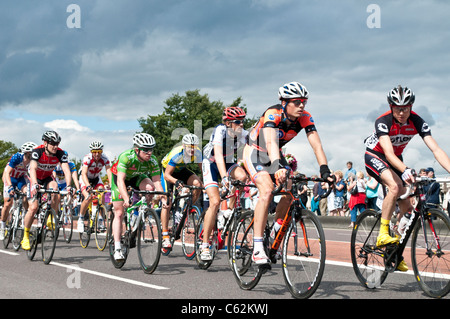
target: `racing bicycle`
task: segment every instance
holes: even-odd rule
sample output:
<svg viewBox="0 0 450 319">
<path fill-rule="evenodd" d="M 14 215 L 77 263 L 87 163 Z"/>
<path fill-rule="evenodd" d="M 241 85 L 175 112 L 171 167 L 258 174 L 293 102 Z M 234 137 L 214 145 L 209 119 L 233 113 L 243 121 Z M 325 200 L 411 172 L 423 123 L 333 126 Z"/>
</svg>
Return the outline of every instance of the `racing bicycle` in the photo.
<svg viewBox="0 0 450 319">
<path fill-rule="evenodd" d="M 403 199 L 414 197 L 417 203 L 412 213 L 403 235 L 395 234 L 393 225 L 391 221 L 391 236 L 400 236 L 399 243 L 378 247 L 376 243 L 380 226 L 381 211 L 370 209 L 365 210 L 357 219 L 352 232 L 351 241 L 351 255 L 353 268 L 358 279 L 365 288 L 380 288 L 388 274 L 394 272 L 405 255 L 410 255 L 415 277 L 421 289 L 430 297 L 439 298 L 445 296 L 450 291 L 450 218 L 439 208 L 427 203 L 424 188 L 425 184 L 440 182 L 449 182 L 448 179 L 421 177 L 416 177 L 416 182 L 411 186 L 410 191 L 399 197 Z M 408 241 L 411 236 L 411 247 L 406 247 Z"/>
<path fill-rule="evenodd" d="M 316 215 L 303 207 L 298 192 L 301 182 L 313 181 L 330 183 L 329 181 L 319 178 L 305 177 L 301 174 L 289 177 L 292 181 L 292 186 L 290 190 L 283 190 L 283 183 L 273 190 L 272 195 L 282 195 L 291 197 L 291 204 L 279 230 L 273 238 L 271 238 L 271 228 L 268 221 L 265 228 L 263 242 L 267 255 L 273 265 L 281 256 L 282 270 L 286 286 L 293 297 L 300 299 L 308 298 L 312 296 L 319 286 L 324 272 L 326 253 L 326 244 L 324 231 L 320 221 Z M 254 212 L 243 213 L 232 231 L 231 253 L 233 274 L 238 284 L 242 289 L 249 290 L 256 286 L 264 273 L 271 269 L 271 265 L 255 265 L 252 261 Z M 320 197 L 326 198 L 332 190 L 331 185 L 327 192 Z"/>
<path fill-rule="evenodd" d="M 6 224 L 5 235 L 3 242 L 5 248 L 8 248 L 9 243 L 12 243 L 14 250 L 18 251 L 19 250 L 24 230 L 24 219 L 26 212 L 23 201 L 26 194 L 25 192 L 22 192 L 16 187 L 14 191 L 14 202 L 12 207 L 11 207 L 9 216 Z"/>
<path fill-rule="evenodd" d="M 162 243 L 162 232 L 160 219 L 157 213 L 149 206 L 145 195 L 169 195 L 165 192 L 137 190 L 131 190 L 131 194 L 130 199 L 133 198 L 133 194 L 141 195 L 141 199 L 128 208 L 124 215 L 123 221 L 124 225 L 123 229 L 123 233 L 121 237 L 121 248 L 124 258 L 123 260 L 115 260 L 114 256 L 115 248 L 114 238 L 112 230 L 115 216 L 113 212 L 109 221 L 108 234 L 108 238 L 110 259 L 115 268 L 119 269 L 123 267 L 126 262 L 130 249 L 136 246 L 141 268 L 145 273 L 150 274 L 155 271 L 160 259 Z M 133 218 L 135 208 L 138 210 L 138 215 Z"/>
</svg>

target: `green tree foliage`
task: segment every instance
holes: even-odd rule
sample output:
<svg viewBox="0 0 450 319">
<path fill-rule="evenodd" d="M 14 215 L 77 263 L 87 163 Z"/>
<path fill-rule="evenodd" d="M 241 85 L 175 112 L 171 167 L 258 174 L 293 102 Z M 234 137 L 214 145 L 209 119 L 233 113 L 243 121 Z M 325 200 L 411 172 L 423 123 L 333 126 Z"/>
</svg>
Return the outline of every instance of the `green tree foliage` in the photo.
<svg viewBox="0 0 450 319">
<path fill-rule="evenodd" d="M 186 91 L 184 96 L 175 94 L 166 100 L 164 110 L 162 114 L 154 115 L 149 115 L 145 118 L 137 119 L 143 131 L 150 134 L 156 139 L 156 147 L 153 153 L 159 161 L 179 142 L 184 134 L 193 133 L 197 135 L 202 143 L 202 147 L 209 141 L 210 135 L 213 128 L 222 122 L 222 113 L 225 107 L 232 106 L 238 106 L 242 108 L 246 111 L 246 107 L 242 105 L 242 98 L 238 97 L 229 106 L 220 101 L 210 101 L 208 94 L 200 94 L 199 90 L 193 90 L 191 91 Z M 244 127 L 249 128 L 256 120 L 245 119 Z"/>
<path fill-rule="evenodd" d="M 8 142 L 6 141 L 0 140 L 0 173 L 2 177 L 5 168 L 11 156 L 18 152 L 19 150 L 12 142 Z M 3 181 L 0 181 L 0 186 L 1 194 L 3 194 Z"/>
</svg>

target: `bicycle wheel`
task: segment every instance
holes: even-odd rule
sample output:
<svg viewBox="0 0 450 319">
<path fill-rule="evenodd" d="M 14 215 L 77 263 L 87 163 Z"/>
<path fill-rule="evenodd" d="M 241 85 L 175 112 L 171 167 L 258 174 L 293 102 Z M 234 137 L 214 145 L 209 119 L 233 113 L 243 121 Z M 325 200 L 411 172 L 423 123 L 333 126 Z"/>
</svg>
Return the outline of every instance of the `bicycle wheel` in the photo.
<svg viewBox="0 0 450 319">
<path fill-rule="evenodd" d="M 82 221 L 84 225 L 84 231 L 79 233 L 81 247 L 86 248 L 88 247 L 90 241 L 91 229 L 93 222 L 90 217 L 92 213 L 91 209 L 92 208 L 88 207 Z M 77 221 L 80 222 L 80 219 Z"/>
<path fill-rule="evenodd" d="M 107 224 L 108 226 L 108 214 L 105 207 L 102 205 L 103 206 L 98 206 L 97 211 L 94 222 L 94 227 L 95 233 L 94 232 L 97 248 L 102 252 L 105 248 L 107 243 L 108 233 Z"/>
<path fill-rule="evenodd" d="M 195 235 L 196 244 L 195 245 L 195 251 L 196 251 L 195 255 L 197 264 L 199 268 L 204 270 L 208 269 L 211 265 L 217 252 L 218 243 L 217 234 L 217 229 L 216 225 L 215 225 L 209 240 L 209 247 L 212 258 L 211 260 L 205 261 L 201 259 L 201 248 L 203 241 L 203 226 L 205 211 L 200 217 L 196 226 Z"/>
<path fill-rule="evenodd" d="M 14 223 L 16 226 L 12 231 L 12 239 L 11 239 L 14 250 L 17 251 L 20 249 L 23 236 L 24 232 L 23 221 L 23 217 L 25 216 L 26 212 L 24 208 L 25 207 L 20 207 L 21 211 L 17 214 L 18 218 L 18 220 Z"/>
<path fill-rule="evenodd" d="M 160 224 L 160 220 L 156 212 L 152 209 L 146 209 L 143 216 L 144 220 L 140 224 L 137 230 L 137 251 L 141 267 L 146 274 L 150 274 L 155 271 L 160 260 L 162 243 L 162 230 Z"/>
<path fill-rule="evenodd" d="M 381 213 L 372 209 L 367 209 L 358 216 L 353 229 L 351 239 L 351 257 L 354 271 L 358 279 L 363 286 L 371 289 L 381 287 L 388 274 L 385 270 L 385 264 L 384 259 L 385 253 L 385 249 L 377 247 L 376 244 L 377 237 L 379 233 Z"/>
<path fill-rule="evenodd" d="M 253 212 L 246 212 L 241 215 L 232 231 L 231 260 L 233 274 L 238 284 L 242 289 L 249 290 L 253 289 L 258 283 L 265 270 L 252 264 L 253 244 Z"/>
<path fill-rule="evenodd" d="M 42 242 L 41 244 L 42 258 L 45 264 L 49 264 L 53 257 L 56 246 L 57 236 L 58 238 L 59 226 L 57 220 L 57 215 L 53 208 L 49 208 L 46 212 L 42 227 Z"/>
<path fill-rule="evenodd" d="M 302 210 L 301 214 L 295 217 L 295 224 L 291 223 L 284 240 L 282 258 L 283 273 L 286 285 L 293 297 L 300 299 L 305 299 L 311 297 L 315 292 L 320 284 L 324 272 L 326 253 L 326 243 L 323 228 L 317 216 L 308 210 Z"/>
<path fill-rule="evenodd" d="M 450 220 L 443 212 L 437 209 L 429 209 L 425 216 L 424 220 L 419 219 L 412 233 L 411 252 L 412 263 L 416 279 L 422 290 L 428 295 L 435 298 L 441 298 L 448 294 L 450 290 Z"/>
<path fill-rule="evenodd" d="M 186 218 L 184 226 L 182 230 L 181 238 L 182 248 L 183 253 L 186 259 L 191 260 L 195 257 L 196 252 L 194 243 L 195 239 L 195 232 L 196 226 L 201 215 L 199 208 L 195 206 L 192 206 Z"/>
<path fill-rule="evenodd" d="M 126 239 L 125 241 L 124 235 L 122 235 L 121 240 L 121 246 L 122 252 L 125 258 L 124 259 L 119 261 L 114 258 L 115 247 L 114 238 L 112 231 L 113 227 L 112 227 L 115 216 L 111 211 L 111 214 L 109 220 L 108 233 L 108 237 L 109 249 L 110 259 L 115 268 L 119 269 L 123 267 L 126 262 L 126 261 L 128 254 L 128 244 L 125 245 Z M 125 225 L 122 226 L 125 227 Z"/>
<path fill-rule="evenodd" d="M 31 228 L 29 234 L 30 248 L 31 249 L 26 251 L 27 257 L 29 260 L 33 260 L 37 250 L 37 247 L 40 241 L 40 229 L 39 229 L 35 226 Z"/>
<path fill-rule="evenodd" d="M 61 212 L 60 221 L 60 225 L 63 232 L 64 240 L 68 243 L 72 242 L 71 241 L 72 236 L 73 232 L 73 222 L 72 209 L 66 205 L 64 205 Z"/>
<path fill-rule="evenodd" d="M 5 229 L 5 236 L 3 240 L 3 244 L 5 249 L 7 249 L 12 239 L 13 228 L 14 222 L 14 212 L 12 211 L 10 211 L 9 215 L 6 222 Z"/>
</svg>

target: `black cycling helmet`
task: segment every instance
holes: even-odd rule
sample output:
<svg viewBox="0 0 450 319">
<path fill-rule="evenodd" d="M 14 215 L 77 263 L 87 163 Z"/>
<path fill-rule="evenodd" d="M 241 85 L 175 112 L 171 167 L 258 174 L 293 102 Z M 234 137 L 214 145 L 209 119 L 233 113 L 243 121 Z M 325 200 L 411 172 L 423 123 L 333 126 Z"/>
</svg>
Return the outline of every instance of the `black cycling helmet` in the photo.
<svg viewBox="0 0 450 319">
<path fill-rule="evenodd" d="M 56 143 L 60 143 L 61 142 L 61 138 L 59 134 L 57 132 L 53 131 L 47 131 L 43 134 L 42 139 L 44 141 Z"/>
<path fill-rule="evenodd" d="M 406 87 L 403 88 L 400 84 L 398 87 L 392 89 L 389 93 L 387 97 L 388 102 L 390 106 L 412 106 L 415 100 L 415 96 L 413 92 L 413 91 Z"/>
</svg>

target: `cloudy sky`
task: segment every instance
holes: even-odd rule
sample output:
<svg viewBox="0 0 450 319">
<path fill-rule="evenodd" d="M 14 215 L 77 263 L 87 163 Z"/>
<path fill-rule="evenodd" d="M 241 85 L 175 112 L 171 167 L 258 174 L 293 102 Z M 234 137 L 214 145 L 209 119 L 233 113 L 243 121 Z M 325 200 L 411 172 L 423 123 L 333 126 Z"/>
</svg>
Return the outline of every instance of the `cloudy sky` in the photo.
<svg viewBox="0 0 450 319">
<path fill-rule="evenodd" d="M 448 99 L 450 71 L 449 51 L 450 47 L 450 2 L 445 0 L 420 1 L 306 0 L 192 0 L 188 1 L 116 0 L 19 0 L 0 2 L 0 139 L 13 142 L 18 146 L 29 140 L 39 142 L 44 130 L 55 129 L 62 135 L 62 147 L 73 157 L 82 158 L 88 151 L 89 142 L 102 139 L 107 154 L 112 157 L 131 146 L 132 134 L 139 130 L 138 118 L 161 113 L 166 99 L 175 94 L 195 89 L 227 104 L 241 95 L 251 117 L 258 116 L 268 107 L 277 103 L 277 89 L 286 82 L 299 81 L 309 89 L 310 97 L 307 107 L 315 119 L 331 169 L 343 169 L 349 159 L 359 171 L 363 169 L 364 140 L 373 130 L 373 121 L 388 109 L 385 94 L 398 83 L 410 87 L 416 94 L 415 110 L 430 123 L 433 135 L 444 150 L 450 154 L 449 134 L 450 106 Z M 405 163 L 414 168 L 434 166 L 440 174 L 444 173 L 420 138 L 416 137 L 405 151 Z M 303 131 L 286 148 L 299 159 L 301 170 L 308 174 L 317 173 L 318 167 Z M 80 7 L 80 20 L 72 20 L 74 11 L 67 9 L 72 3 Z M 68 28 L 68 22 L 80 21 L 80 28 Z M 380 12 L 368 10 L 370 4 L 376 4 Z M 376 29 L 367 21 L 379 23 Z"/>
</svg>

